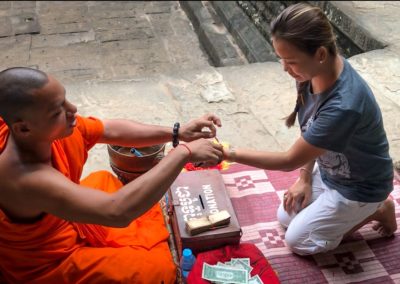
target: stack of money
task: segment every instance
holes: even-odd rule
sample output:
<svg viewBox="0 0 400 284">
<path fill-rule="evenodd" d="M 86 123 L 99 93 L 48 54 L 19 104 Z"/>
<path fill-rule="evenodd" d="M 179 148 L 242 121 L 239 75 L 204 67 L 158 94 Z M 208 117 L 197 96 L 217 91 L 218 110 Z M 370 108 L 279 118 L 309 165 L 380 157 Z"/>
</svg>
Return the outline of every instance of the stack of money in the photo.
<svg viewBox="0 0 400 284">
<path fill-rule="evenodd" d="M 230 222 L 230 217 L 231 217 L 228 211 L 224 210 L 221 211 L 207 216 L 206 216 L 198 218 L 193 218 L 187 221 L 186 222 L 186 228 L 187 232 L 191 235 L 195 235 L 212 229 L 215 229 L 227 226 Z"/>
<path fill-rule="evenodd" d="M 250 258 L 233 258 L 225 263 L 219 262 L 215 265 L 210 265 L 207 263 L 203 264 L 202 278 L 209 281 L 213 283 L 224 283 L 247 284 L 263 284 L 263 282 L 258 275 L 251 277 L 251 272 L 253 268 L 250 264 Z"/>
</svg>

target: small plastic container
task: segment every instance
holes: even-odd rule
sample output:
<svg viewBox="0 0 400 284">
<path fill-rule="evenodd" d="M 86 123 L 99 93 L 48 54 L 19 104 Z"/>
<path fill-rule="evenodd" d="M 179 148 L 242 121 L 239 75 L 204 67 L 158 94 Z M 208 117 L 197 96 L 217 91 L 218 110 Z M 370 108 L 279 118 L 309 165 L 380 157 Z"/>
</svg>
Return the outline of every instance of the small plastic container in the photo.
<svg viewBox="0 0 400 284">
<path fill-rule="evenodd" d="M 185 248 L 182 253 L 182 257 L 180 262 L 181 266 L 182 276 L 182 280 L 185 282 L 183 283 L 187 283 L 186 281 L 189 273 L 191 270 L 196 260 L 196 259 L 190 248 Z"/>
</svg>

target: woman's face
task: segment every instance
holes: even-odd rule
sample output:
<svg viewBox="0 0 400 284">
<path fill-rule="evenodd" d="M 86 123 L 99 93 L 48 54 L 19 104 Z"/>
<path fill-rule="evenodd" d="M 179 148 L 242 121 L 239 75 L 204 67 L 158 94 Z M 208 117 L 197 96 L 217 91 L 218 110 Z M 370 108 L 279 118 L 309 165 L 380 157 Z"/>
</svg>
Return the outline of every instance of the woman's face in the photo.
<svg viewBox="0 0 400 284">
<path fill-rule="evenodd" d="M 319 60 L 317 60 L 316 56 L 311 56 L 308 54 L 301 51 L 293 45 L 286 40 L 273 37 L 272 39 L 275 52 L 283 66 L 284 70 L 290 75 L 298 82 L 302 82 L 310 80 L 318 74 L 320 66 Z"/>
</svg>

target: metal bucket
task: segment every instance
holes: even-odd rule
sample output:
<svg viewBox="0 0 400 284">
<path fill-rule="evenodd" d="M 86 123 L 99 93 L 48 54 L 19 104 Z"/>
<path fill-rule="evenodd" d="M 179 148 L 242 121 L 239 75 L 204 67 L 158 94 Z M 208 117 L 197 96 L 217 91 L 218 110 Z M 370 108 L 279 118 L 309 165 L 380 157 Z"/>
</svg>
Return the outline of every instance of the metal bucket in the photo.
<svg viewBox="0 0 400 284">
<path fill-rule="evenodd" d="M 156 165 L 164 156 L 165 144 L 160 144 L 147 147 L 135 148 L 137 150 L 143 155 L 139 157 L 131 153 L 131 147 L 123 147 L 115 145 L 108 145 L 108 152 L 110 160 L 110 165 L 112 169 L 121 181 L 121 182 L 125 184 L 133 180 L 142 174 L 146 172 Z"/>
</svg>

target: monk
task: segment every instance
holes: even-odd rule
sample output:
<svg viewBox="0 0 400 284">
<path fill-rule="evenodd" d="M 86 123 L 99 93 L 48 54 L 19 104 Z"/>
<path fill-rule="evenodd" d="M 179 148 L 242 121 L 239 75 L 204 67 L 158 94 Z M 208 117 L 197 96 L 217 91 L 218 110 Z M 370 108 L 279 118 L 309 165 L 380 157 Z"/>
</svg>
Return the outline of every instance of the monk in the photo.
<svg viewBox="0 0 400 284">
<path fill-rule="evenodd" d="M 77 114 L 77 108 L 67 100 L 65 88 L 53 77 L 35 69 L 17 67 L 0 71 L 0 276 L 7 283 L 171 283 L 175 281 L 176 269 L 167 244 L 168 232 L 158 203 L 186 163 L 207 161 L 215 164 L 222 159 L 222 147 L 206 139 L 215 137 L 216 126 L 222 126 L 219 118 L 211 114 L 201 117 L 181 126 L 176 137 L 188 143 L 180 144 L 153 168 L 135 180 L 124 185 L 110 173 L 105 171 L 97 172 L 80 181 L 83 166 L 88 156 L 88 150 L 97 143 L 104 143 L 132 147 L 140 147 L 164 143 L 171 140 L 173 128 L 142 124 L 129 120 L 101 120 L 91 117 L 82 117 Z"/>
</svg>

